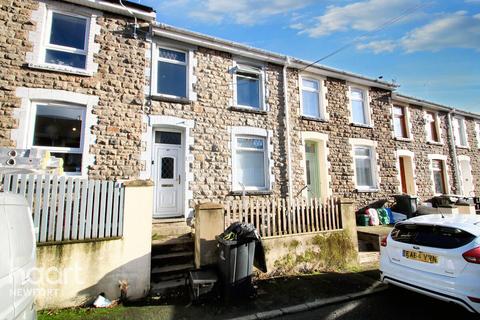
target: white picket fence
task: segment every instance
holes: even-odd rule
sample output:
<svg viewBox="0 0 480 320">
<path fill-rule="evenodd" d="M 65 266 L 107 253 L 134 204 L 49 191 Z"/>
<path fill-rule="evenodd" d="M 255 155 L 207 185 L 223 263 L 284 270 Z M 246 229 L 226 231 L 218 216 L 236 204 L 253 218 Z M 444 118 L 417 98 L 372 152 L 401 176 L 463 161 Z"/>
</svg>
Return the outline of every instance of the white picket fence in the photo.
<svg viewBox="0 0 480 320">
<path fill-rule="evenodd" d="M 299 198 L 291 200 L 283 198 L 266 198 L 244 197 L 246 198 L 229 201 L 225 203 L 225 225 L 228 226 L 232 223 L 238 221 L 253 224 L 257 229 L 262 237 L 267 237 L 320 232 L 342 230 L 343 226 L 340 201 L 334 197 L 324 201 L 316 199 L 309 199 Z"/>
<path fill-rule="evenodd" d="M 89 180 L 75 177 L 25 174 L 0 174 L 0 183 L 6 191 L 24 195 L 32 209 L 33 218 L 37 241 L 39 243 L 57 242 L 94 239 L 103 239 L 122 236 L 123 228 L 124 186 L 120 183 L 112 181 Z"/>
</svg>

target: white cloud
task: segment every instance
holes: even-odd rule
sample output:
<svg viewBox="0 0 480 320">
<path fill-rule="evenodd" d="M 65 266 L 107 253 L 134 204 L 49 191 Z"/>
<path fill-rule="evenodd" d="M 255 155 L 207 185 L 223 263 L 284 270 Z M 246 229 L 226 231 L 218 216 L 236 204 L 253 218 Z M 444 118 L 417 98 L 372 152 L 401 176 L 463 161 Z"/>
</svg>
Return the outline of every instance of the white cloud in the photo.
<svg viewBox="0 0 480 320">
<path fill-rule="evenodd" d="M 207 0 L 189 12 L 190 16 L 206 22 L 213 22 L 217 23 L 226 21 L 230 21 L 239 24 L 252 25 L 260 23 L 264 20 L 272 16 L 289 13 L 302 8 L 308 5 L 311 1 L 304 1 L 300 2 L 295 0 Z"/>
<path fill-rule="evenodd" d="M 379 40 L 375 41 L 371 41 L 371 42 L 365 44 L 361 44 L 357 45 L 357 49 L 362 50 L 368 50 L 372 51 L 376 54 L 382 53 L 385 52 L 393 52 L 398 46 L 397 42 L 396 42 L 392 40 Z"/>
<path fill-rule="evenodd" d="M 464 11 L 460 11 L 453 14 L 439 18 L 421 27 L 415 29 L 406 34 L 401 40 L 402 47 L 408 52 L 423 51 L 431 51 L 435 52 L 447 48 L 459 48 L 474 49 L 480 52 L 480 14 L 470 16 Z"/>
<path fill-rule="evenodd" d="M 316 17 L 314 25 L 303 29 L 300 33 L 305 33 L 312 37 L 316 37 L 325 36 L 337 32 L 345 32 L 350 30 L 365 31 L 372 31 L 388 21 L 415 6 L 420 4 L 419 0 L 368 0 L 366 1 L 356 2 L 341 7 L 337 6 L 332 6 L 328 7 L 324 15 Z M 420 14 L 412 12 L 412 14 L 400 21 L 402 22 L 409 20 Z"/>
</svg>

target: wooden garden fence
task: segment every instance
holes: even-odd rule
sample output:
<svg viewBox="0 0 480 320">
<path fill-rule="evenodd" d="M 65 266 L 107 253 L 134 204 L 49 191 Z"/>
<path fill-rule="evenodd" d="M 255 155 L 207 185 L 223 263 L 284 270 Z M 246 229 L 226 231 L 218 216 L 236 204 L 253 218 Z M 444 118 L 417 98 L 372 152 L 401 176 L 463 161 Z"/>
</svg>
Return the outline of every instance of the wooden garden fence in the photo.
<svg viewBox="0 0 480 320">
<path fill-rule="evenodd" d="M 112 181 L 89 180 L 76 177 L 26 174 L 0 174 L 0 183 L 5 191 L 23 195 L 32 209 L 33 220 L 36 233 L 37 243 L 59 242 L 80 240 L 113 238 L 122 236 L 123 230 L 124 186 L 120 183 Z"/>
<path fill-rule="evenodd" d="M 263 198 L 257 199 L 244 197 L 243 199 L 233 200 L 225 203 L 225 225 L 228 226 L 233 222 L 238 221 L 253 224 L 257 229 L 262 237 L 268 237 L 307 233 L 327 231 L 343 230 L 340 207 L 340 201 L 335 198 L 331 198 L 325 201 L 321 201 L 317 199 L 309 199 L 299 198 L 292 201 L 282 198 Z"/>
</svg>

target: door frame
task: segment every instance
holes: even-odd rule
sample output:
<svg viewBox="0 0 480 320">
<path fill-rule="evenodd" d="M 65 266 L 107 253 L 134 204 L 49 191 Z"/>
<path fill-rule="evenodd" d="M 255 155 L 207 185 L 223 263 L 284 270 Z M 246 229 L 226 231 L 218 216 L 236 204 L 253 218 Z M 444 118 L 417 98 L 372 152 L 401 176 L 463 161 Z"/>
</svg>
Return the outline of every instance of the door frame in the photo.
<svg viewBox="0 0 480 320">
<path fill-rule="evenodd" d="M 191 186 L 193 182 L 193 175 L 191 167 L 194 158 L 191 152 L 194 148 L 194 140 L 192 136 L 193 130 L 195 126 L 195 121 L 187 119 L 172 116 L 154 115 L 143 115 L 143 123 L 146 127 L 146 131 L 142 136 L 142 143 L 144 143 L 145 147 L 141 154 L 141 158 L 145 165 L 144 169 L 140 173 L 140 178 L 155 180 L 152 171 L 152 158 L 154 153 L 153 149 L 154 141 L 154 132 L 158 130 L 177 130 L 182 131 L 182 140 L 184 155 L 183 178 L 184 176 L 183 193 L 184 191 L 183 206 L 184 218 L 187 219 L 192 218 L 195 210 L 188 205 L 193 201 L 193 193 L 191 189 Z M 154 206 L 151 213 L 153 218 L 153 214 Z"/>
<path fill-rule="evenodd" d="M 400 193 L 403 193 L 402 186 L 402 180 L 400 164 L 400 158 L 408 158 L 410 164 L 404 161 L 404 169 L 405 179 L 407 191 L 412 191 L 407 193 L 411 195 L 418 195 L 418 187 L 416 181 L 416 175 L 415 156 L 414 152 L 407 150 L 397 150 L 396 153 L 397 178 L 399 182 L 398 189 Z M 414 190 L 408 190 L 410 185 Z M 410 171 L 410 178 L 407 172 L 407 171 Z"/>
<path fill-rule="evenodd" d="M 475 185 L 473 181 L 474 177 L 473 177 L 471 160 L 469 156 L 464 155 L 460 155 L 458 156 L 457 157 L 458 165 L 460 177 L 460 182 L 461 190 L 460 190 L 462 194 L 463 195 L 468 197 L 475 196 L 475 189 Z M 464 171 L 463 173 L 461 162 L 467 162 L 469 167 L 470 178 L 471 182 L 470 181 L 471 187 L 471 192 L 474 193 L 474 194 L 466 194 L 464 188 L 464 181 L 463 183 L 464 177 Z"/>
<path fill-rule="evenodd" d="M 322 199 L 322 184 L 320 172 L 319 155 L 320 148 L 318 142 L 309 140 L 305 140 L 305 166 L 306 184 L 308 187 L 308 173 L 310 173 L 310 180 L 311 178 L 310 185 L 315 189 L 316 193 L 311 189 L 307 188 L 307 199 L 313 198 Z M 314 148 L 314 152 L 307 152 L 307 144 L 311 144 Z M 310 164 L 310 172 L 306 161 L 312 161 Z M 309 160 L 307 154 L 310 154 L 310 158 Z"/>
<path fill-rule="evenodd" d="M 303 172 L 303 177 L 305 186 L 307 181 L 306 170 L 306 160 L 305 145 L 306 141 L 312 142 L 316 144 L 317 162 L 318 167 L 319 183 L 320 200 L 324 201 L 332 196 L 332 191 L 330 187 L 331 183 L 330 168 L 330 164 L 328 161 L 328 155 L 329 151 L 328 144 L 328 135 L 323 133 L 318 132 L 306 131 L 301 132 L 302 138 L 302 144 L 298 147 L 302 148 L 301 153 L 303 156 L 303 160 L 301 161 L 301 165 Z M 306 189 L 302 191 L 302 197 L 308 198 L 308 192 Z M 299 186 L 300 190 L 303 186 Z"/>
<path fill-rule="evenodd" d="M 154 207 L 153 218 L 169 218 L 185 216 L 185 214 L 182 202 L 184 202 L 185 194 L 183 186 L 185 182 L 185 172 L 184 168 L 185 164 L 184 155 L 184 141 L 183 137 L 184 135 L 181 130 L 172 129 L 168 128 L 163 128 L 156 128 L 153 131 L 152 165 L 152 179 L 154 182 Z M 159 164 L 156 160 L 156 151 L 160 148 L 167 148 L 179 150 L 178 155 L 177 162 L 175 165 L 177 168 L 177 173 L 180 177 L 181 181 L 177 189 L 179 193 L 177 196 L 177 208 L 180 212 L 169 214 L 157 214 L 156 210 L 157 206 L 157 193 L 158 183 L 157 179 Z M 155 134 L 159 131 L 172 132 L 181 134 L 181 145 L 175 145 L 155 143 Z"/>
</svg>

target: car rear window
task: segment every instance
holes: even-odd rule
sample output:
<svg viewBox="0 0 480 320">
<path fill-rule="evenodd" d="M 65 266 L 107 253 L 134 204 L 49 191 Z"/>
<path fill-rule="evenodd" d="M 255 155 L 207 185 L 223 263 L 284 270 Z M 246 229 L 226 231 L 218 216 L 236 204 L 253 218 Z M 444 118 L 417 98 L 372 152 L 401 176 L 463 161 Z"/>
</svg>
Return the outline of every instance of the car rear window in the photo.
<svg viewBox="0 0 480 320">
<path fill-rule="evenodd" d="M 437 248 L 448 249 L 458 248 L 467 244 L 474 240 L 475 236 L 461 229 L 441 226 L 409 224 L 397 224 L 391 233 L 392 239 L 399 242 L 424 246 Z"/>
</svg>

